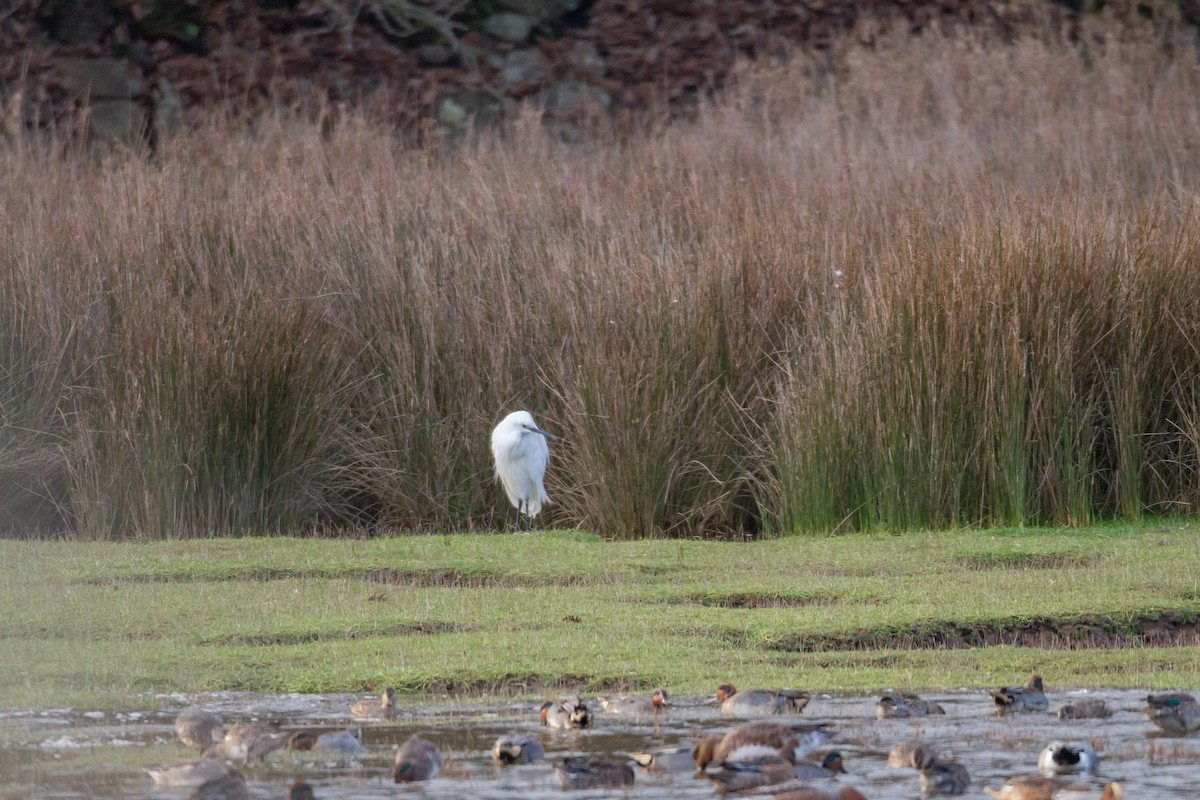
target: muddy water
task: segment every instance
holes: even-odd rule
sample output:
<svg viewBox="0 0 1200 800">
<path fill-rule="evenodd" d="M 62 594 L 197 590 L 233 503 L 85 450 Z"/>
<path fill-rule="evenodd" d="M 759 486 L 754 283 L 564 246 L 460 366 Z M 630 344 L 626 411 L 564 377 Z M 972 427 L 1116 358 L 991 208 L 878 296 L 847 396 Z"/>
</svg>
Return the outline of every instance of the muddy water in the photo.
<svg viewBox="0 0 1200 800">
<path fill-rule="evenodd" d="M 633 749 L 689 742 L 702 733 L 722 731 L 735 723 L 696 698 L 680 700 L 662 722 L 632 722 L 597 712 L 594 730 L 558 733 L 537 726 L 534 704 L 503 702 L 491 705 L 408 708 L 395 722 L 363 724 L 364 752 L 357 758 L 334 758 L 307 753 L 276 752 L 266 763 L 245 768 L 252 798 L 286 798 L 288 785 L 298 776 L 310 782 L 321 800 L 410 797 L 538 800 L 553 797 L 713 798 L 715 785 L 689 771 L 656 776 L 640 769 L 632 791 L 561 791 L 550 768 L 556 757 L 588 752 L 622 758 Z M 849 774 L 831 785 L 854 785 L 872 799 L 920 797 L 916 772 L 887 768 L 886 753 L 897 741 L 920 733 L 942 754 L 964 762 L 974 783 L 965 797 L 986 798 L 983 788 L 1017 774 L 1035 774 L 1037 754 L 1049 741 L 1090 742 L 1102 758 L 1098 777 L 1079 780 L 1098 789 L 1108 779 L 1123 782 L 1127 798 L 1195 800 L 1200 794 L 1200 734 L 1179 739 L 1160 735 L 1140 712 L 1145 691 L 1093 692 L 1116 710 L 1111 719 L 1064 722 L 1047 713 L 997 718 L 984 691 L 927 695 L 945 705 L 947 716 L 922 722 L 874 720 L 874 697 L 815 697 L 803 718 L 833 722 L 838 730 L 830 746 L 843 752 Z M 276 722 L 286 729 L 337 730 L 351 724 L 346 711 L 353 698 L 346 695 L 214 695 L 161 698 L 162 712 L 105 713 L 74 709 L 0 711 L 0 798 L 185 798 L 189 791 L 156 789 L 142 770 L 193 757 L 173 736 L 173 719 L 178 710 L 194 702 L 219 714 L 227 721 Z M 394 746 L 416 730 L 435 742 L 444 754 L 443 774 L 426 785 L 396 786 L 390 776 Z M 532 733 L 543 740 L 548 756 L 544 763 L 501 769 L 492 766 L 489 749 L 498 735 L 515 729 Z M 1077 694 L 1050 692 L 1052 710 Z"/>
</svg>

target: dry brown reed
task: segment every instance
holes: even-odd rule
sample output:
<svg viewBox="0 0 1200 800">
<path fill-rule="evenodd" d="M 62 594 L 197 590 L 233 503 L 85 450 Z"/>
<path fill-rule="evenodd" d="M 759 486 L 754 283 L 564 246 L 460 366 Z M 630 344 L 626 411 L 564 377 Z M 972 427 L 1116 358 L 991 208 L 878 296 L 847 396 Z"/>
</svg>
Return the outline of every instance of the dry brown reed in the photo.
<svg viewBox="0 0 1200 800">
<path fill-rule="evenodd" d="M 1190 511 L 1200 492 L 1200 69 L 1193 49 L 1124 28 L 1066 43 L 1052 36 L 994 45 L 966 36 L 912 40 L 840 53 L 831 73 L 825 59 L 745 69 L 734 87 L 694 121 L 631 140 L 565 145 L 544 134 L 533 111 L 473 144 L 415 149 L 399 145 L 383 126 L 350 117 L 329 132 L 279 116 L 248 131 L 196 130 L 155 155 L 82 152 L 27 141 L 0 153 L 0 533 L 11 536 L 64 531 L 99 539 L 347 529 L 457 529 L 501 526 L 506 510 L 489 472 L 488 430 L 506 412 L 524 406 L 563 438 L 552 451 L 548 521 L 620 537 L 1039 522 L 1085 523 L 1099 517 Z"/>
</svg>

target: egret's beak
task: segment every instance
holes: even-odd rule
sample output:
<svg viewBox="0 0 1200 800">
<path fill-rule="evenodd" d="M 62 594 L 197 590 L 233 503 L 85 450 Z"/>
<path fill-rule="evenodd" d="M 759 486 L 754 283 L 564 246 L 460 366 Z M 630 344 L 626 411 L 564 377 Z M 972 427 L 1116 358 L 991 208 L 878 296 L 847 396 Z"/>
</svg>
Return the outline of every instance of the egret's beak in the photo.
<svg viewBox="0 0 1200 800">
<path fill-rule="evenodd" d="M 543 430 L 535 426 L 532 429 L 532 431 L 542 435 L 548 439 L 557 441 L 558 437 Z"/>
</svg>

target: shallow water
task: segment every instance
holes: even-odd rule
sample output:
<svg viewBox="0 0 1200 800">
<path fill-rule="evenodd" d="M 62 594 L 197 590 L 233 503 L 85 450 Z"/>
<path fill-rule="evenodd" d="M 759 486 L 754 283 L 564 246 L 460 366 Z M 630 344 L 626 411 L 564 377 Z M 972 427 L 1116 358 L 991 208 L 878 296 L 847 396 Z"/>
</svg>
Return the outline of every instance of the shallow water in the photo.
<svg viewBox="0 0 1200 800">
<path fill-rule="evenodd" d="M 594 729 L 576 732 L 551 731 L 538 725 L 535 703 L 407 708 L 396 721 L 363 723 L 364 753 L 357 758 L 341 759 L 309 753 L 276 752 L 265 764 L 244 768 L 252 798 L 281 798 L 296 777 L 309 781 L 320 799 L 418 797 L 534 800 L 562 796 L 551 767 L 557 757 L 588 753 L 624 757 L 629 751 L 662 744 L 688 743 L 703 733 L 722 731 L 737 723 L 696 698 L 675 698 L 671 712 L 660 722 L 628 721 L 596 710 Z M 984 788 L 1017 774 L 1035 774 L 1037 754 L 1049 741 L 1090 742 L 1101 758 L 1098 776 L 1077 781 L 1098 788 L 1109 779 L 1123 782 L 1127 798 L 1181 799 L 1200 797 L 1200 735 L 1181 739 L 1161 735 L 1140 713 L 1146 691 L 1099 691 L 1087 695 L 1105 699 L 1116 713 L 1110 719 L 1064 722 L 1047 713 L 996 717 L 986 691 L 924 695 L 945 705 L 947 715 L 916 722 L 874 720 L 874 697 L 814 697 L 802 718 L 833 722 L 838 730 L 828 748 L 842 751 L 849 775 L 839 777 L 836 785 L 853 785 L 873 799 L 916 798 L 920 793 L 916 772 L 887 768 L 886 754 L 897 741 L 920 733 L 942 755 L 964 762 L 973 779 L 967 798 L 985 798 Z M 156 789 L 143 770 L 194 757 L 173 737 L 174 716 L 193 703 L 218 713 L 226 721 L 278 722 L 284 729 L 337 730 L 353 724 L 346 711 L 356 696 L 223 694 L 162 697 L 163 711 L 119 713 L 66 709 L 0 710 L 0 798 L 117 798 L 179 800 L 189 791 Z M 714 784 L 689 772 L 655 776 L 639 768 L 633 790 L 568 792 L 569 797 L 708 798 L 716 796 Z M 443 773 L 430 783 L 397 787 L 390 778 L 394 746 L 415 731 L 436 743 L 444 755 Z M 513 730 L 533 733 L 546 745 L 547 759 L 539 764 L 499 769 L 490 762 L 491 743 L 501 734 Z M 1082 693 L 1050 692 L 1051 710 Z"/>
</svg>

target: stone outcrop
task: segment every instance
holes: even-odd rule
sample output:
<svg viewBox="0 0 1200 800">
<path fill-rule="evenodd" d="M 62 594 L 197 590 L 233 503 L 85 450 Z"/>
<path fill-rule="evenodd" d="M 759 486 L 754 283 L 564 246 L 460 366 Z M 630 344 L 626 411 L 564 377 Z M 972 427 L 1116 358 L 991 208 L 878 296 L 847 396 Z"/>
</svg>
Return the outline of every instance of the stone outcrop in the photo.
<svg viewBox="0 0 1200 800">
<path fill-rule="evenodd" d="M 0 20 L 0 108 L 6 109 L 4 131 L 49 126 L 77 131 L 82 114 L 91 137 L 125 143 L 157 139 L 213 111 L 250 117 L 274 107 L 315 114 L 360 104 L 395 121 L 397 128 L 421 134 L 440 128 L 451 133 L 502 117 L 524 102 L 537 103 L 564 133 L 600 114 L 624 119 L 690 112 L 699 98 L 723 87 L 737 60 L 782 56 L 796 49 L 834 51 L 840 42 L 855 41 L 868 46 L 877 35 L 974 25 L 1007 37 L 1048 23 L 1068 29 L 1079 12 L 1054 0 L 813 0 L 781 3 L 763 0 L 706 3 L 683 0 L 403 0 L 263 2 L 259 0 L 54 0 L 20 5 Z M 1157 7 L 1175 23 L 1195 25 L 1200 19 L 1200 0 L 1178 0 Z"/>
</svg>

